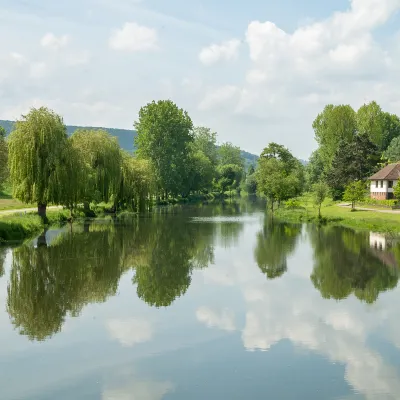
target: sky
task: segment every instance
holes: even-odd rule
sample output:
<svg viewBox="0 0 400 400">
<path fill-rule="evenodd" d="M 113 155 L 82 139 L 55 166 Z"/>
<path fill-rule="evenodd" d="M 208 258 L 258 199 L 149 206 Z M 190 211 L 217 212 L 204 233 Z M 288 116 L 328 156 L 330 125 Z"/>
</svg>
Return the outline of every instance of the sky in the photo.
<svg viewBox="0 0 400 400">
<path fill-rule="evenodd" d="M 400 79 L 400 0 L 280 0 L 230 0 L 70 0 L 66 3 L 47 0 L 0 0 L 0 119 L 17 119 L 32 107 L 47 106 L 63 116 L 66 124 L 132 129 L 141 107 L 153 100 L 170 99 L 188 112 L 196 126 L 206 126 L 218 133 L 219 143 L 229 141 L 248 151 L 258 154 L 272 141 L 285 145 L 299 158 L 307 159 L 316 146 L 312 122 L 326 104 L 350 104 L 356 109 L 366 102 L 376 100 L 385 111 L 400 114 Z"/>
</svg>

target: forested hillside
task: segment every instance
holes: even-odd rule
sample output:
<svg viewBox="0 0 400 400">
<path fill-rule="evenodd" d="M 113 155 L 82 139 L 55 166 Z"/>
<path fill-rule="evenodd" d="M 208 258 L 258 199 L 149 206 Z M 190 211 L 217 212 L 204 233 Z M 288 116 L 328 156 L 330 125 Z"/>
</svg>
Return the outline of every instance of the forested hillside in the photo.
<svg viewBox="0 0 400 400">
<path fill-rule="evenodd" d="M 109 134 L 118 138 L 119 145 L 125 150 L 131 152 L 134 150 L 134 138 L 136 135 L 136 131 L 132 130 L 123 129 L 107 128 L 100 128 L 106 130 Z M 241 153 L 242 156 L 245 160 L 247 166 L 251 164 L 255 165 L 258 158 L 258 156 L 247 152 L 242 150 Z M 0 120 L 0 124 L 6 131 L 8 135 L 12 129 L 13 123 L 14 121 Z M 68 135 L 70 135 L 78 129 L 83 127 L 79 126 L 67 126 Z M 90 129 L 100 129 L 97 127 L 85 127 L 83 128 Z"/>
</svg>

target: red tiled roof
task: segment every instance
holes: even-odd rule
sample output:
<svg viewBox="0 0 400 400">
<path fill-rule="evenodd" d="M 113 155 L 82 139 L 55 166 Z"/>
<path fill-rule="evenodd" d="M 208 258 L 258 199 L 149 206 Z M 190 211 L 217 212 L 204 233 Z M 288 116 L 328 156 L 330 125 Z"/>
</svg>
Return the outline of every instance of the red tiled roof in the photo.
<svg viewBox="0 0 400 400">
<path fill-rule="evenodd" d="M 400 178 L 400 163 L 395 163 L 397 164 L 390 164 L 386 166 L 382 169 L 370 177 L 369 180 L 399 180 Z"/>
</svg>

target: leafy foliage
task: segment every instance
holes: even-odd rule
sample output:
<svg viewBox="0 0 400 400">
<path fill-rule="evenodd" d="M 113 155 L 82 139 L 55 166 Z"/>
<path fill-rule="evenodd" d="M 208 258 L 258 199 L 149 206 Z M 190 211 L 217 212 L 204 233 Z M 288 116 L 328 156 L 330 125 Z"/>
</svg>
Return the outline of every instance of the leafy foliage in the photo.
<svg viewBox="0 0 400 400">
<path fill-rule="evenodd" d="M 13 196 L 21 201 L 45 206 L 49 203 L 60 204 L 65 200 L 65 192 L 63 188 L 65 173 L 65 166 L 60 161 L 64 153 L 67 140 L 66 128 L 61 117 L 48 109 L 43 107 L 38 109 L 32 109 L 28 115 L 22 117 L 15 125 L 15 129 L 9 136 L 9 163 L 10 177 L 13 187 Z"/>
<path fill-rule="evenodd" d="M 365 179 L 366 177 L 370 176 L 378 162 L 380 156 L 376 146 L 370 141 L 368 136 L 364 134 L 359 134 L 354 136 L 354 139 L 350 142 L 341 141 L 332 163 L 332 167 L 330 171 L 327 175 L 327 182 L 332 190 L 334 199 L 340 199 L 344 191 L 345 186 L 352 181 Z"/>
<path fill-rule="evenodd" d="M 8 148 L 6 140 L 6 133 L 5 129 L 0 126 L 0 189 L 1 191 L 3 185 L 7 179 L 8 177 L 8 165 L 7 167 L 8 159 Z"/>
<path fill-rule="evenodd" d="M 366 192 L 366 185 L 364 181 L 357 181 L 349 183 L 346 187 L 343 198 L 346 201 L 350 201 L 352 204 L 352 208 L 353 210 L 355 206 L 355 202 L 360 201 L 361 201 L 365 198 Z"/>
<path fill-rule="evenodd" d="M 171 194 L 176 195 L 182 192 L 185 186 L 186 170 L 188 163 L 188 146 L 194 139 L 192 131 L 193 125 L 191 120 L 187 112 L 178 108 L 171 100 L 150 103 L 140 109 L 138 121 L 134 125 L 138 134 L 134 141 L 138 148 L 137 153 L 139 158 L 149 159 L 152 163 L 156 179 L 159 189 L 167 194 Z"/>
</svg>

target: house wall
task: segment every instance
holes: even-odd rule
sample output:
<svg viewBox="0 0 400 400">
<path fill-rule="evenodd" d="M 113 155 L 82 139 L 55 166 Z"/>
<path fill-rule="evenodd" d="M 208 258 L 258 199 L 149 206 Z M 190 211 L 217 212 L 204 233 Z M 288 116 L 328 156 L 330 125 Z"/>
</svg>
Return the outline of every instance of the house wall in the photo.
<svg viewBox="0 0 400 400">
<path fill-rule="evenodd" d="M 378 183 L 378 187 L 376 187 L 376 182 L 374 179 L 370 184 L 370 188 L 371 198 L 381 200 L 387 199 L 387 194 L 389 193 L 393 193 L 393 189 L 397 184 L 398 181 L 396 180 L 393 181 L 393 188 L 389 188 L 389 181 L 387 180 L 383 180 L 383 187 L 381 187 L 381 182 L 379 179 Z"/>
</svg>

